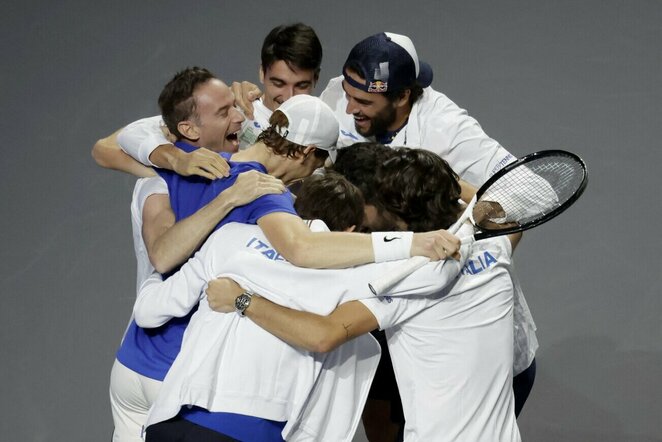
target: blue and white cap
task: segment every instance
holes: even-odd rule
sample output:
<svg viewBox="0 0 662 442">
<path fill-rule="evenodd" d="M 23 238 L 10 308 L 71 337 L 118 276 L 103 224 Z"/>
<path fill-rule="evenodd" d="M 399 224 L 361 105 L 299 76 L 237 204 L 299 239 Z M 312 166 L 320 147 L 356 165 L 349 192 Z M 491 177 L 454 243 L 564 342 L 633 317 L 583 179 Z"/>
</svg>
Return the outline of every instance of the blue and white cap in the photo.
<svg viewBox="0 0 662 442">
<path fill-rule="evenodd" d="M 330 159 L 335 162 L 336 158 L 336 146 L 339 133 L 339 123 L 330 107 L 319 98 L 303 94 L 292 96 L 276 109 L 282 113 L 288 118 L 288 127 L 276 127 L 277 132 L 288 141 L 304 146 L 313 145 L 318 148 L 328 151 Z"/>
<path fill-rule="evenodd" d="M 427 87 L 432 83 L 433 71 L 429 64 L 419 60 L 416 50 L 410 38 L 403 35 L 387 32 L 383 32 L 366 38 L 353 47 L 343 67 L 343 74 L 346 81 L 351 85 L 366 92 L 381 93 L 400 90 L 410 87 L 416 82 L 422 87 Z M 358 70 L 358 74 L 367 81 L 363 84 L 348 76 L 347 68 Z"/>
</svg>

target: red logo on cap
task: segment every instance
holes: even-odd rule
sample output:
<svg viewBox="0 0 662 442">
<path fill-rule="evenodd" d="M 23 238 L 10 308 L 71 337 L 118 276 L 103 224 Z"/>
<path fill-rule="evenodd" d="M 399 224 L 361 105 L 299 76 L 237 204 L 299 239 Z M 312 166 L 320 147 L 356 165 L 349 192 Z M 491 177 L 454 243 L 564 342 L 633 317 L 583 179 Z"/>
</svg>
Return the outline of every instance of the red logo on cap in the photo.
<svg viewBox="0 0 662 442">
<path fill-rule="evenodd" d="M 378 81 L 380 80 L 372 82 L 369 83 L 368 92 L 382 93 L 387 91 L 388 86 L 388 82 Z"/>
</svg>

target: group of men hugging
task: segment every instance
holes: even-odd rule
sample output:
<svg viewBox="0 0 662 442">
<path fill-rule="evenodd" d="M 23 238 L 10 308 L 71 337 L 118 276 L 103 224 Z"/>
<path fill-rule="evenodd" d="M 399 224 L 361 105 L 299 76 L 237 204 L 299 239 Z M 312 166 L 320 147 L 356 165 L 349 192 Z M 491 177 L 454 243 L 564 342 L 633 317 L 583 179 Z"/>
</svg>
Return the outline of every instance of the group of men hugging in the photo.
<svg viewBox="0 0 662 442">
<path fill-rule="evenodd" d="M 178 73 L 165 85 L 158 99 L 161 115 L 136 121 L 94 144 L 93 155 L 99 165 L 138 175 L 131 210 L 137 269 L 137 301 L 111 373 L 110 395 L 114 424 L 113 441 L 351 441 L 361 419 L 369 441 L 519 441 L 517 418 L 535 377 L 535 327 L 512 269 L 512 254 L 521 234 L 463 244 L 459 239 L 473 232 L 470 225 L 461 225 L 456 236 L 448 232 L 479 185 L 515 157 L 483 132 L 478 122 L 444 95 L 431 88 L 433 69 L 419 58 L 409 37 L 387 32 L 369 36 L 352 47 L 339 77 L 331 79 L 319 98 L 311 95 L 321 72 L 322 46 L 312 27 L 300 23 L 275 27 L 263 41 L 259 77 L 263 90 L 248 82 L 226 84 L 207 69 L 193 66 Z M 430 262 L 377 297 L 368 283 L 396 271 L 410 256 L 430 257 Z"/>
</svg>

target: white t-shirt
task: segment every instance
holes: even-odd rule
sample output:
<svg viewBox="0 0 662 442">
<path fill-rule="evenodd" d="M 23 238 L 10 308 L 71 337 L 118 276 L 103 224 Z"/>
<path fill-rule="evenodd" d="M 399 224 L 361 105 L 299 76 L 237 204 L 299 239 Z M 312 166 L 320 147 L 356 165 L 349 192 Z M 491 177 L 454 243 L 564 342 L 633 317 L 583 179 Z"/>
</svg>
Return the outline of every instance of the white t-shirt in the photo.
<svg viewBox="0 0 662 442">
<path fill-rule="evenodd" d="M 509 273 L 511 250 L 510 242 L 504 237 L 475 242 L 459 278 L 436 296 L 399 298 L 367 299 L 361 301 L 375 316 L 386 335 L 405 415 L 404 441 L 438 441 L 505 442 L 519 441 L 520 437 L 514 413 L 514 400 L 512 390 L 513 344 L 513 287 Z"/>
<path fill-rule="evenodd" d="M 168 190 L 167 185 L 161 177 L 139 178 L 134 187 L 131 205 L 131 214 L 133 241 L 137 262 L 137 283 L 136 290 L 138 291 L 145 280 L 153 274 L 154 268 L 150 262 L 149 258 L 142 234 L 142 230 L 143 222 L 142 218 L 144 205 L 148 197 L 155 194 L 161 194 L 168 195 Z"/>
<path fill-rule="evenodd" d="M 148 197 L 155 194 L 163 194 L 168 195 L 167 185 L 161 177 L 139 178 L 134 187 L 130 209 L 131 214 L 132 230 L 134 250 L 136 257 L 137 270 L 136 275 L 136 294 L 144 282 L 153 274 L 155 270 L 150 261 L 142 234 L 143 217 L 143 208 Z M 129 325 L 133 319 L 132 315 Z"/>
</svg>

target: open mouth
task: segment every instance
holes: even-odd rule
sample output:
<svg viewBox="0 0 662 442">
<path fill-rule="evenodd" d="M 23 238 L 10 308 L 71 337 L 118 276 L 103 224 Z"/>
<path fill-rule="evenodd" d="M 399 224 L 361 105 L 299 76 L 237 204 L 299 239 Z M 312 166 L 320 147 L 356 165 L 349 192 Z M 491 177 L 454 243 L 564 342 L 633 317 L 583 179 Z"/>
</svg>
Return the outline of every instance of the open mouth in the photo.
<svg viewBox="0 0 662 442">
<path fill-rule="evenodd" d="M 239 145 L 238 135 L 238 131 L 233 133 L 229 134 L 225 137 L 226 141 L 230 143 L 233 147 L 233 148 L 238 149 Z"/>
<path fill-rule="evenodd" d="M 354 115 L 354 120 L 357 127 L 361 127 L 363 128 L 369 125 L 370 121 L 371 120 L 367 117 L 360 115 Z"/>
</svg>

